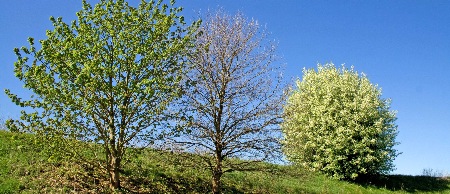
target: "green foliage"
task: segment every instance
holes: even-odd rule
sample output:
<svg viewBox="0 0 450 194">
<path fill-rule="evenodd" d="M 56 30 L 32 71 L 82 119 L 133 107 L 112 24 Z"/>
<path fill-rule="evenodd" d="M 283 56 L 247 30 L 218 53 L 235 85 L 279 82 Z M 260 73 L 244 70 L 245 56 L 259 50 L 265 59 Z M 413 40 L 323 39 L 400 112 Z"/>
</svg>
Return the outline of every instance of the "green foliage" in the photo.
<svg viewBox="0 0 450 194">
<path fill-rule="evenodd" d="M 393 169 L 393 160 L 399 154 L 394 148 L 397 127 L 394 123 L 396 119 L 395 112 L 389 110 L 390 100 L 381 98 L 381 90 L 377 85 L 373 85 L 364 74 L 359 75 L 355 70 L 343 67 L 339 69 L 332 64 L 318 65 L 318 71 L 312 69 L 303 71 L 303 79 L 296 82 L 297 89 L 292 92 L 285 107 L 282 128 L 285 137 L 284 144 L 284 150 L 289 160 L 311 170 L 320 171 L 338 179 L 355 179 L 359 176 L 387 173 Z"/>
<path fill-rule="evenodd" d="M 106 175 L 97 169 L 78 170 L 85 167 L 75 162 L 63 162 L 49 163 L 37 144 L 30 144 L 34 139 L 33 135 L 13 133 L 0 130 L 0 193 L 112 193 L 105 184 Z M 257 172 L 231 172 L 223 175 L 223 193 L 271 193 L 275 194 L 320 193 L 404 193 L 408 192 L 421 193 L 433 192 L 438 193 L 450 193 L 450 180 L 434 177 L 390 175 L 370 180 L 373 184 L 361 185 L 335 180 L 313 172 L 308 172 L 295 166 L 289 166 L 259 163 L 260 167 L 268 170 Z M 176 153 L 148 149 L 136 150 L 134 157 L 129 157 L 128 162 L 124 164 L 123 183 L 123 192 L 128 193 L 206 193 L 210 192 L 210 176 L 207 169 L 201 168 L 197 165 L 199 158 L 192 154 Z M 188 168 L 188 164 L 194 166 Z"/>
<path fill-rule="evenodd" d="M 91 147 L 99 148 L 90 144 L 83 144 L 78 142 L 94 142 L 100 144 L 104 154 L 93 161 L 100 161 L 99 165 L 115 173 L 120 171 L 120 162 L 125 156 L 125 147 L 141 140 L 145 143 L 151 142 L 156 136 L 156 128 L 166 119 L 167 108 L 172 101 L 181 95 L 179 86 L 184 67 L 184 59 L 191 45 L 191 30 L 185 27 L 184 17 L 178 15 L 182 8 L 173 8 L 161 1 L 141 2 L 137 8 L 129 6 L 124 0 L 103 0 L 93 7 L 83 0 L 83 9 L 77 13 L 77 20 L 67 24 L 60 18 L 50 17 L 55 29 L 46 31 L 47 39 L 39 41 L 41 48 L 35 46 L 34 38 L 29 38 L 30 47 L 14 48 L 17 58 L 14 71 L 16 76 L 24 83 L 24 87 L 35 93 L 30 100 L 24 100 L 6 89 L 6 94 L 19 106 L 32 108 L 32 112 L 23 111 L 20 121 L 7 121 L 10 131 L 28 131 L 34 133 L 42 140 L 47 140 L 47 148 L 53 148 L 53 152 L 64 158 L 80 158 L 82 151 Z"/>
<path fill-rule="evenodd" d="M 11 133 L 0 129 L 0 193 L 17 193 L 27 187 L 26 183 L 29 181 L 28 176 L 34 176 L 38 174 L 42 163 L 44 161 L 35 145 L 35 144 L 28 142 L 32 139 L 31 135 Z"/>
</svg>

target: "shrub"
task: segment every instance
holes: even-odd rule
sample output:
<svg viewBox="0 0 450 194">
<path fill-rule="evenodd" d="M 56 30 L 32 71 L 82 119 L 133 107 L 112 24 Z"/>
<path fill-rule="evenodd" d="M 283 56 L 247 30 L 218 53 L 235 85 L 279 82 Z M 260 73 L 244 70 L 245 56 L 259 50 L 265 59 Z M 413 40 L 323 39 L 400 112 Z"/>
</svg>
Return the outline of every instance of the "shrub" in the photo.
<svg viewBox="0 0 450 194">
<path fill-rule="evenodd" d="M 393 169 L 393 159 L 399 154 L 394 148 L 397 131 L 395 112 L 389 110 L 390 99 L 381 99 L 381 90 L 377 85 L 373 85 L 364 74 L 359 74 L 352 68 L 347 70 L 344 66 L 340 69 L 331 64 L 327 64 L 323 66 L 319 64 L 316 72 L 314 69 L 304 70 L 303 79 L 296 82 L 297 88 L 292 91 L 284 108 L 284 121 L 281 126 L 284 134 L 284 151 L 290 161 L 315 171 L 320 171 L 338 179 L 356 179 L 359 175 L 387 173 Z"/>
</svg>

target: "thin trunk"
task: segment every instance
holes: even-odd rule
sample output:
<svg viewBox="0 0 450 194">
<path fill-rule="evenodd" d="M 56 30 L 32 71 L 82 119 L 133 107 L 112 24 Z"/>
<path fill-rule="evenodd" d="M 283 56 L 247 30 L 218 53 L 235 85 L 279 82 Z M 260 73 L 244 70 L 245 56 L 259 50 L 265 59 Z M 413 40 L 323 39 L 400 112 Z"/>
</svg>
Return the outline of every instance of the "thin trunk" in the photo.
<svg viewBox="0 0 450 194">
<path fill-rule="evenodd" d="M 110 188 L 114 190 L 117 190 L 121 188 L 120 180 L 120 176 L 121 162 L 122 154 L 121 150 L 115 147 L 115 141 L 113 128 L 110 128 L 110 140 L 109 145 L 107 148 L 108 160 L 107 169 L 109 177 L 110 184 Z"/>
<path fill-rule="evenodd" d="M 109 141 L 109 147 L 108 152 L 109 150 L 109 155 L 108 159 L 109 159 L 107 167 L 108 172 L 110 180 L 110 187 L 115 190 L 120 189 L 120 185 L 119 174 L 121 162 L 121 157 L 120 150 L 116 148 L 115 131 L 112 123 L 110 123 L 109 130 L 109 136 L 110 134 Z"/>
<path fill-rule="evenodd" d="M 223 175 L 222 166 L 222 159 L 221 154 L 218 154 L 216 160 L 216 165 L 213 171 L 212 184 L 212 193 L 215 194 L 220 194 L 221 192 L 221 176 Z"/>
<path fill-rule="evenodd" d="M 213 174 L 212 185 L 212 193 L 215 194 L 220 194 L 221 192 L 221 183 L 220 181 L 221 177 L 221 173 L 217 173 L 217 172 Z"/>
<path fill-rule="evenodd" d="M 215 121 L 214 125 L 215 129 L 215 138 L 214 136 L 215 142 L 215 158 L 216 160 L 215 165 L 216 165 L 213 170 L 212 185 L 212 193 L 215 194 L 220 194 L 221 192 L 221 183 L 220 179 L 223 174 L 222 167 L 222 162 L 223 158 L 222 153 L 223 146 L 222 142 L 223 136 L 221 127 L 222 121 L 221 123 L 223 110 L 224 102 L 224 98 L 225 90 L 226 86 L 223 86 L 224 82 L 222 82 L 221 90 L 219 94 L 219 107 L 217 111 L 217 116 L 215 116 Z"/>
<path fill-rule="evenodd" d="M 120 179 L 120 167 L 121 159 L 118 157 L 113 156 L 111 162 L 110 167 L 111 167 L 109 175 L 110 175 L 110 184 L 112 189 L 117 190 L 121 188 Z"/>
<path fill-rule="evenodd" d="M 113 78 L 110 74 L 109 79 L 110 94 L 109 99 L 109 109 L 110 109 L 108 113 L 109 119 L 109 142 L 110 154 L 109 159 L 110 159 L 108 167 L 110 181 L 110 185 L 111 189 L 116 190 L 120 189 L 121 188 L 120 181 L 120 175 L 121 151 L 119 147 L 121 145 L 116 145 L 116 139 L 115 116 L 114 107 L 115 101 L 114 103 L 113 82 Z M 111 68 L 112 70 L 112 65 Z"/>
</svg>

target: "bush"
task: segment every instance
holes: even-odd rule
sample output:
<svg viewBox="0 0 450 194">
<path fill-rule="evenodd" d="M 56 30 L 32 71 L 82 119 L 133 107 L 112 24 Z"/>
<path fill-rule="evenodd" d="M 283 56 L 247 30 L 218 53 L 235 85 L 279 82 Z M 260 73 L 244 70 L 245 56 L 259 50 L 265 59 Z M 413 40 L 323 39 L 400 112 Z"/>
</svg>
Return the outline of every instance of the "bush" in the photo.
<svg viewBox="0 0 450 194">
<path fill-rule="evenodd" d="M 435 170 L 431 168 L 426 168 L 422 170 L 422 176 L 435 177 L 444 177 L 444 173 L 441 171 Z"/>
<path fill-rule="evenodd" d="M 284 136 L 284 151 L 290 161 L 316 171 L 320 171 L 338 179 L 355 179 L 361 175 L 383 174 L 393 170 L 393 160 L 399 153 L 392 147 L 396 144 L 397 127 L 394 123 L 396 119 L 395 112 L 389 110 L 390 99 L 381 99 L 381 90 L 377 85 L 373 85 L 364 74 L 359 75 L 353 68 L 347 69 L 343 66 L 340 70 L 332 64 L 318 65 L 318 70 L 311 69 L 303 71 L 303 79 L 296 82 L 297 88 L 292 91 L 284 108 L 284 121 L 282 125 Z"/>
</svg>

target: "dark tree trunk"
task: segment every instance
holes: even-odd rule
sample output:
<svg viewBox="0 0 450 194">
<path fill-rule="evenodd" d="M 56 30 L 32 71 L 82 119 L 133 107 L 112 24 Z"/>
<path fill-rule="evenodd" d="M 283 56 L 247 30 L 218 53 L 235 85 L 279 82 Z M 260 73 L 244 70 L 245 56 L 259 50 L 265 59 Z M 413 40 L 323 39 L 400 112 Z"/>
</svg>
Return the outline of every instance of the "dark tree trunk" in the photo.
<svg viewBox="0 0 450 194">
<path fill-rule="evenodd" d="M 222 157 L 220 152 L 217 152 L 216 159 L 216 164 L 213 171 L 212 180 L 212 193 L 215 194 L 220 194 L 221 192 L 221 176 L 223 175 L 222 166 Z"/>
<path fill-rule="evenodd" d="M 220 194 L 221 192 L 221 181 L 220 181 L 222 174 L 221 172 L 215 172 L 213 173 L 212 182 L 212 193 L 215 194 Z"/>
</svg>

